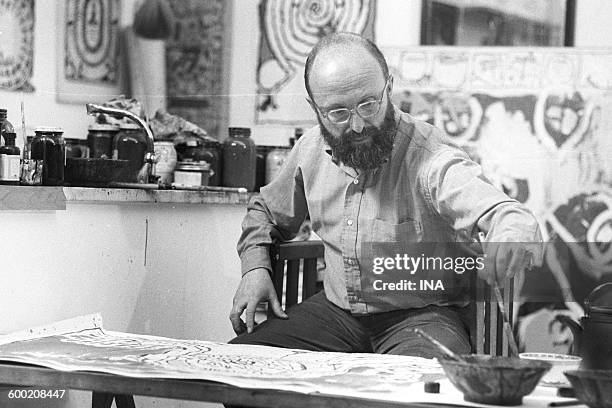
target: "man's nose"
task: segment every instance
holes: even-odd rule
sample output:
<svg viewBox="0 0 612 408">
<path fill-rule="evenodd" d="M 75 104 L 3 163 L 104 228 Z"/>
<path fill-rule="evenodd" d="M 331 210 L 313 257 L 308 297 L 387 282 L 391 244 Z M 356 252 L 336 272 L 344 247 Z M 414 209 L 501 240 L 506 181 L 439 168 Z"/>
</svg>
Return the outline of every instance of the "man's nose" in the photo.
<svg viewBox="0 0 612 408">
<path fill-rule="evenodd" d="M 361 133 L 365 125 L 364 121 L 356 112 L 352 112 L 352 114 L 350 120 L 350 126 L 353 131 L 357 133 Z"/>
</svg>

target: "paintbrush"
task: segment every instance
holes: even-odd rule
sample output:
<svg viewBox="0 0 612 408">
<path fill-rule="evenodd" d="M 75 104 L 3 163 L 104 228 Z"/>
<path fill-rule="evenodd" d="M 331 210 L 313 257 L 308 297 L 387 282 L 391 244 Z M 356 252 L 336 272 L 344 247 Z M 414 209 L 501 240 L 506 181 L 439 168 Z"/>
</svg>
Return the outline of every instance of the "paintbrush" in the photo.
<svg viewBox="0 0 612 408">
<path fill-rule="evenodd" d="M 510 324 L 508 315 L 505 308 L 505 304 L 499 287 L 497 281 L 494 280 L 493 284 L 493 288 L 499 309 L 503 319 L 503 329 L 507 338 L 509 344 L 511 357 L 518 357 L 519 353 L 518 348 L 513 332 L 512 328 Z"/>
<path fill-rule="evenodd" d="M 498 284 L 496 277 L 494 277 L 492 285 L 497 304 L 503 319 L 503 329 L 508 341 L 510 349 L 510 355 L 513 357 L 518 357 L 519 353 L 517 343 L 513 333 L 513 331 L 509 321 L 509 317 L 506 311 L 505 307 L 505 303 Z M 482 244 L 485 238 L 484 234 L 482 232 L 478 232 L 478 237 L 481 244 Z"/>
<path fill-rule="evenodd" d="M 22 133 L 23 141 L 23 145 L 26 146 L 27 142 L 26 126 L 25 121 L 25 112 L 23 99 L 20 104 L 21 112 Z M 29 159 L 29 157 L 24 157 L 24 159 Z M 25 148 L 24 150 L 24 156 L 25 154 Z"/>
</svg>

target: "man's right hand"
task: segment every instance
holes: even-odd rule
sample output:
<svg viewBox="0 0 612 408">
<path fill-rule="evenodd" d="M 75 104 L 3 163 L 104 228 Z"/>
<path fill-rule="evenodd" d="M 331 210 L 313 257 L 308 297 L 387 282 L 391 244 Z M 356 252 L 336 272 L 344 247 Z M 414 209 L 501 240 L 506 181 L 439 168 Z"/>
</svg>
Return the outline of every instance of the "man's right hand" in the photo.
<svg viewBox="0 0 612 408">
<path fill-rule="evenodd" d="M 269 306 L 277 317 L 284 319 L 289 318 L 284 312 L 278 299 L 271 279 L 268 270 L 264 268 L 257 268 L 246 273 L 241 280 L 233 300 L 233 306 L 230 315 L 230 319 L 234 330 L 237 335 L 242 334 L 245 330 L 249 333 L 253 332 L 255 314 L 256 308 L 259 303 L 267 300 Z M 240 318 L 246 308 L 245 317 L 246 323 Z"/>
</svg>

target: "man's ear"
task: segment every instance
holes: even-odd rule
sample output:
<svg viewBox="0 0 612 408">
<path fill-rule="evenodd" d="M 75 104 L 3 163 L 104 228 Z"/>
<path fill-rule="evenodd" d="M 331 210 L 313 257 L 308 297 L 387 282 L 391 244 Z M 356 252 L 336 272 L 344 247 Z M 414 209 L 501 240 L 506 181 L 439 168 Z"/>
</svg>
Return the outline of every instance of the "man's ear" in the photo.
<svg viewBox="0 0 612 408">
<path fill-rule="evenodd" d="M 392 75 L 389 75 L 389 81 L 388 89 L 387 91 L 389 96 L 391 96 L 393 88 L 393 81 L 394 79 Z"/>
</svg>

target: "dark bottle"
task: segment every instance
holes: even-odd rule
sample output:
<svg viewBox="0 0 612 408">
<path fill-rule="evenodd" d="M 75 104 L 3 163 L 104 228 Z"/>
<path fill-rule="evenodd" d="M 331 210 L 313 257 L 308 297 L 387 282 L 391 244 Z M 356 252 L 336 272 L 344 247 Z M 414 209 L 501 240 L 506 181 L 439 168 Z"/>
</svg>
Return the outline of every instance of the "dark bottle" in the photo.
<svg viewBox="0 0 612 408">
<path fill-rule="evenodd" d="M 14 128 L 12 124 L 8 121 L 7 116 L 7 110 L 5 109 L 0 109 L 0 134 L 2 137 L 7 133 L 14 133 Z"/>
<path fill-rule="evenodd" d="M 135 180 L 138 173 L 141 169 L 144 163 L 144 156 L 147 148 L 146 135 L 143 129 L 135 124 L 128 123 L 120 125 L 120 129 L 114 140 L 114 153 L 113 155 L 115 159 L 128 160 L 130 161 L 130 169 L 133 174 L 133 180 Z"/>
<path fill-rule="evenodd" d="M 229 127 L 229 137 L 223 142 L 223 185 L 229 187 L 241 187 L 245 188 L 249 191 L 254 191 L 256 184 L 256 149 L 255 144 L 250 137 L 250 128 Z"/>
<path fill-rule="evenodd" d="M 111 159 L 113 156 L 113 146 L 115 138 L 120 129 L 119 126 L 108 124 L 91 124 L 88 129 L 87 143 L 89 148 L 89 158 L 106 158 Z"/>
<path fill-rule="evenodd" d="M 15 146 L 15 142 L 16 134 L 13 132 L 7 132 L 3 134 L 5 145 L 0 147 L 0 184 L 19 185 L 20 169 L 20 149 Z"/>
<path fill-rule="evenodd" d="M 65 138 L 66 145 L 65 152 L 66 158 L 87 158 L 88 156 L 89 147 L 86 145 L 86 141 L 84 139 L 72 138 Z"/>
<path fill-rule="evenodd" d="M 51 186 L 58 185 L 63 185 L 64 179 L 65 153 L 65 142 L 63 136 L 63 130 L 58 127 L 39 127 L 35 129 L 35 137 L 32 139 L 30 155 L 33 160 L 43 160 L 42 184 Z"/>
<path fill-rule="evenodd" d="M 221 185 L 222 175 L 222 163 L 220 143 L 217 141 L 210 140 L 206 140 L 203 145 L 203 147 L 200 152 L 199 159 L 208 162 L 210 165 L 210 169 L 215 173 L 209 178 L 208 185 L 211 186 L 217 186 Z"/>
<path fill-rule="evenodd" d="M 13 132 L 7 132 L 2 135 L 6 144 L 0 148 L 0 154 L 15 155 L 20 156 L 20 149 L 15 144 L 16 134 Z"/>
</svg>

